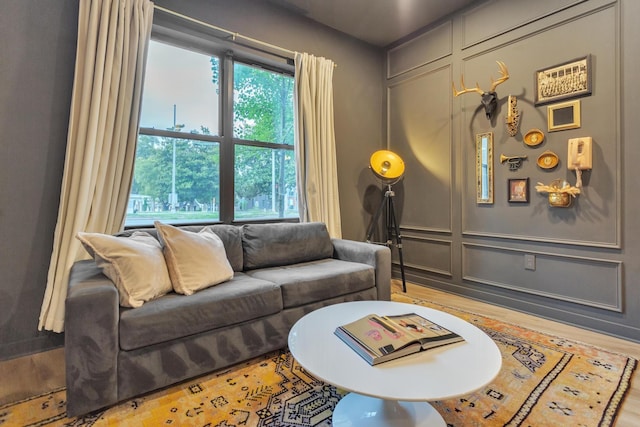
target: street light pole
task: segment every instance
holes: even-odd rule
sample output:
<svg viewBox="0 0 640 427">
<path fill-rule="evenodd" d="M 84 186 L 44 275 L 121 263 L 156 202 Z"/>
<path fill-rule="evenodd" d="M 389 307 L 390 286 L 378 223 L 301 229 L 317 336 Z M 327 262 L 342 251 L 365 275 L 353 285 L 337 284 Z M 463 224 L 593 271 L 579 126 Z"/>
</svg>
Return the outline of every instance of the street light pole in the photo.
<svg viewBox="0 0 640 427">
<path fill-rule="evenodd" d="M 171 204 L 171 212 L 176 212 L 176 198 L 177 200 L 176 193 L 175 183 L 176 177 L 176 141 L 175 137 L 172 138 L 173 144 L 172 171 L 172 181 Z M 176 126 L 176 103 L 173 106 L 173 129 L 175 132 Z"/>
<path fill-rule="evenodd" d="M 176 212 L 176 207 L 178 200 L 176 189 L 176 136 L 172 137 L 173 145 L 172 168 L 172 179 L 171 202 L 171 212 Z M 186 125 L 182 124 L 176 124 L 176 103 L 173 106 L 173 127 L 171 130 L 175 132 L 179 132 Z"/>
<path fill-rule="evenodd" d="M 177 201 L 175 184 L 176 172 L 176 141 L 174 137 L 173 140 L 173 147 L 172 170 L 172 188 L 171 199 L 172 197 L 171 204 L 171 212 L 176 212 L 176 203 Z"/>
</svg>

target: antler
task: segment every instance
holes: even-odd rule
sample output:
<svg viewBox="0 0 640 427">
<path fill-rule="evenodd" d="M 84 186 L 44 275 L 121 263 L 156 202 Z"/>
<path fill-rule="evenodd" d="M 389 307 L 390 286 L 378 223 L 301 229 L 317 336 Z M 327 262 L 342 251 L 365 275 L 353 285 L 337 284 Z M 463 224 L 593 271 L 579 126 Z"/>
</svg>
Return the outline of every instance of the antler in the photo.
<svg viewBox="0 0 640 427">
<path fill-rule="evenodd" d="M 507 80 L 509 77 L 508 71 L 506 65 L 501 61 L 496 61 L 499 67 L 501 76 L 498 80 L 494 81 L 491 77 L 491 89 L 487 92 L 494 92 L 496 87 L 500 84 Z M 461 84 L 462 90 L 457 91 L 454 84 L 452 83 L 453 92 L 456 97 L 460 95 L 465 93 L 476 92 L 482 94 L 486 93 L 480 88 L 478 83 L 476 83 L 476 87 L 467 89 L 464 83 L 464 78 L 465 77 L 461 76 Z"/>
<path fill-rule="evenodd" d="M 489 92 L 494 92 L 496 87 L 500 84 L 509 79 L 509 76 L 507 68 L 503 61 L 496 61 L 500 69 L 501 76 L 498 80 L 494 81 L 492 77 L 492 83 L 491 88 Z"/>
<path fill-rule="evenodd" d="M 462 77 L 461 75 L 461 84 L 462 90 L 458 91 L 456 90 L 455 85 L 456 84 L 452 83 L 453 92 L 455 97 L 456 97 L 462 94 L 472 92 L 476 92 L 482 95 L 484 92 L 479 86 L 477 82 L 475 88 L 471 88 L 469 89 L 465 88 L 464 79 L 463 75 Z"/>
</svg>

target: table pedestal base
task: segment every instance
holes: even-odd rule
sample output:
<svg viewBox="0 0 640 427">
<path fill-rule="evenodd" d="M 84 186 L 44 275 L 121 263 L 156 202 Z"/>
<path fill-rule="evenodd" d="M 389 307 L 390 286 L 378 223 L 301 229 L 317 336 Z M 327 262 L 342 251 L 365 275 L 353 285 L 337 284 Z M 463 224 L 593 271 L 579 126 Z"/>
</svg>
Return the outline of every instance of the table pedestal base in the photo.
<svg viewBox="0 0 640 427">
<path fill-rule="evenodd" d="M 355 427 L 359 426 L 376 427 L 390 426 L 413 427 L 446 427 L 444 420 L 440 414 L 427 402 L 412 402 L 385 400 L 362 395 L 352 392 L 340 400 L 333 411 L 332 422 L 334 427 Z"/>
</svg>

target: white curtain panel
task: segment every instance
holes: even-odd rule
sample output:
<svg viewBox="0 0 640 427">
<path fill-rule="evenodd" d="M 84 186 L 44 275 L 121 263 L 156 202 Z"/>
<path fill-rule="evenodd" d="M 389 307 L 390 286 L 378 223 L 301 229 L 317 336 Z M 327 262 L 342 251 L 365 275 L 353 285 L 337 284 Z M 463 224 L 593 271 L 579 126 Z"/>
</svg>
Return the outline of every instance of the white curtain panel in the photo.
<svg viewBox="0 0 640 427">
<path fill-rule="evenodd" d="M 300 219 L 304 222 L 325 222 L 331 237 L 338 238 L 342 237 L 335 143 L 332 78 L 335 64 L 330 60 L 305 53 L 295 53 L 295 99 L 297 182 L 298 187 Z"/>
<path fill-rule="evenodd" d="M 79 4 L 78 36 L 75 72 L 62 187 L 52 254 L 38 328 L 58 332 L 64 331 L 64 307 L 70 269 L 74 261 L 88 257 L 75 235 L 79 231 L 114 233 L 122 229 L 124 221 L 133 172 L 143 77 L 153 16 L 153 3 L 148 0 L 81 0 Z"/>
</svg>

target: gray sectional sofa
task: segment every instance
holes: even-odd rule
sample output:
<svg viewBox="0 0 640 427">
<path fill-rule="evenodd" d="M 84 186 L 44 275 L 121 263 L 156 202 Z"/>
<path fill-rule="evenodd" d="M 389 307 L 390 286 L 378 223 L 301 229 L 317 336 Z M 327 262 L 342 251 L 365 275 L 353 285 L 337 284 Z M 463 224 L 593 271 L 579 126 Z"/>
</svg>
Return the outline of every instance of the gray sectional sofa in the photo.
<svg viewBox="0 0 640 427">
<path fill-rule="evenodd" d="M 227 258 L 234 271 L 233 279 L 188 295 L 171 292 L 135 308 L 120 307 L 118 290 L 93 260 L 75 262 L 70 275 L 65 317 L 65 340 L 67 407 L 68 417 L 86 414 L 129 398 L 225 367 L 286 346 L 288 333 L 292 325 L 306 313 L 326 305 L 355 300 L 390 300 L 391 256 L 388 247 L 360 242 L 331 238 L 322 223 L 280 224 L 222 225 L 207 226 L 223 241 Z M 179 227 L 185 231 L 199 232 L 204 226 Z M 134 231 L 119 233 L 118 238 L 128 239 Z M 158 238 L 154 229 L 144 229 L 149 233 Z"/>
</svg>

